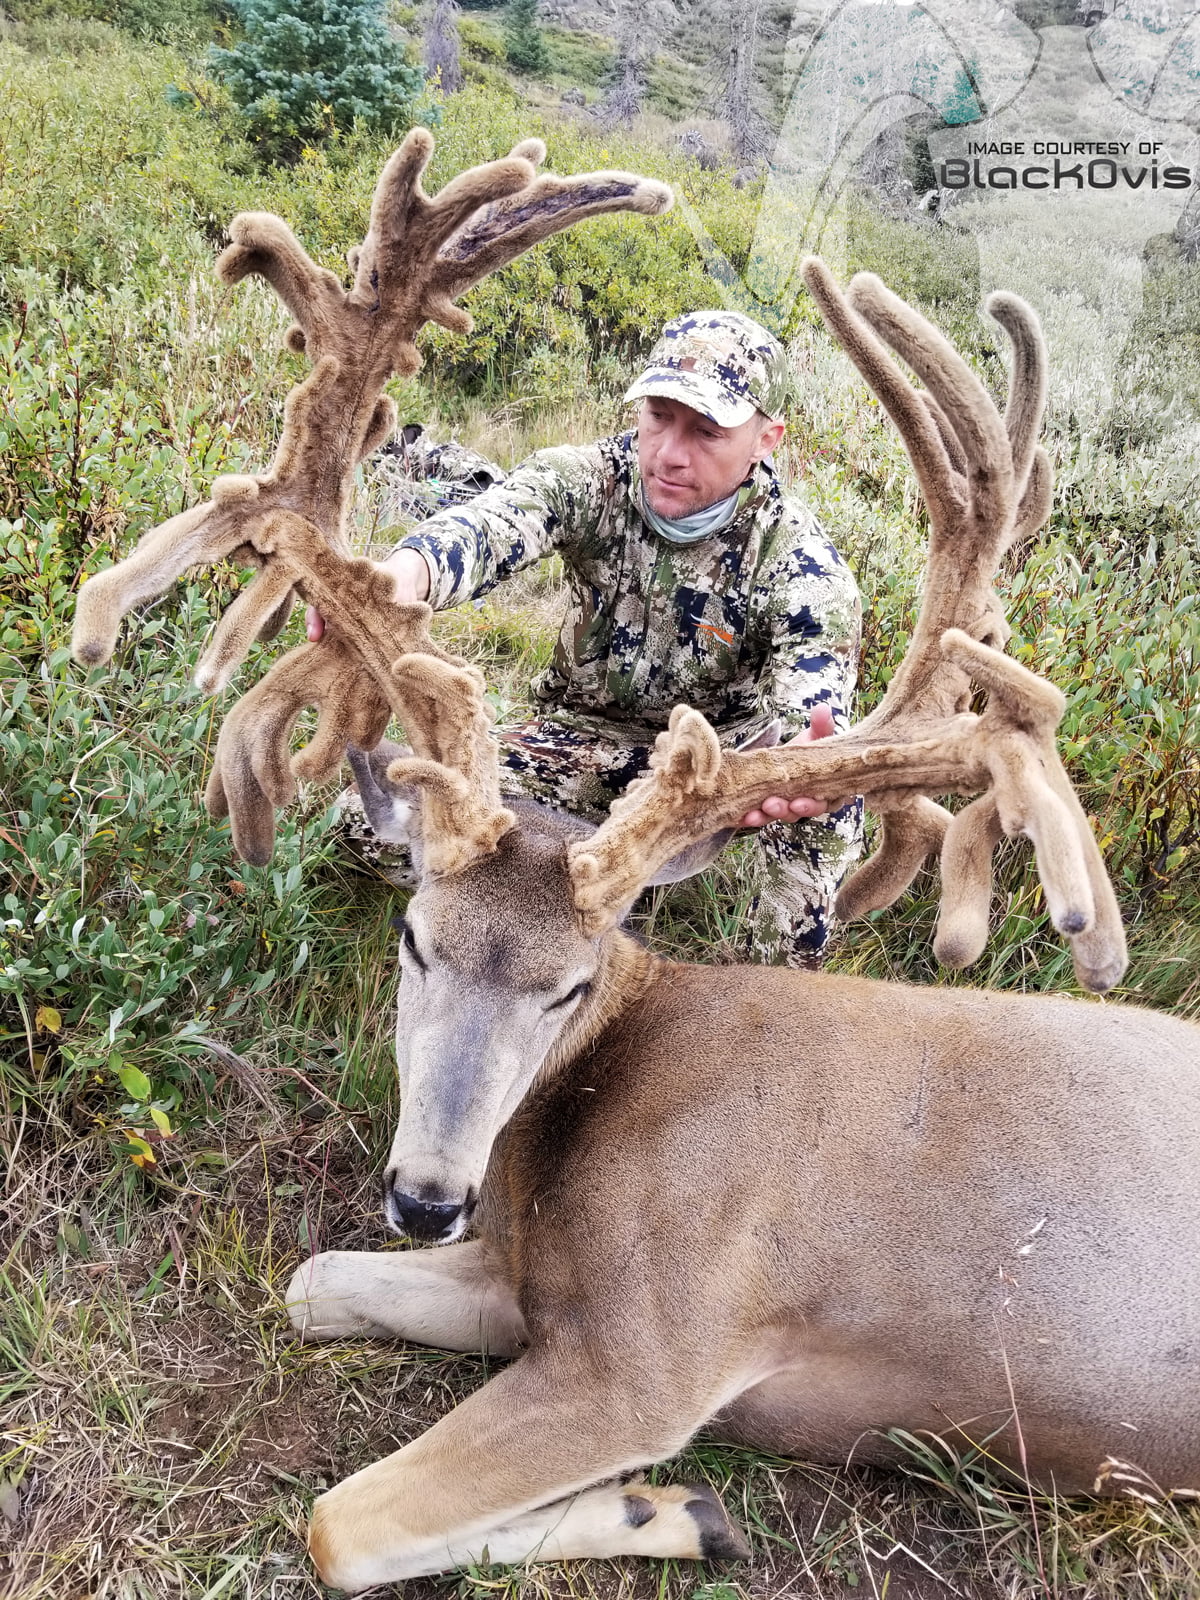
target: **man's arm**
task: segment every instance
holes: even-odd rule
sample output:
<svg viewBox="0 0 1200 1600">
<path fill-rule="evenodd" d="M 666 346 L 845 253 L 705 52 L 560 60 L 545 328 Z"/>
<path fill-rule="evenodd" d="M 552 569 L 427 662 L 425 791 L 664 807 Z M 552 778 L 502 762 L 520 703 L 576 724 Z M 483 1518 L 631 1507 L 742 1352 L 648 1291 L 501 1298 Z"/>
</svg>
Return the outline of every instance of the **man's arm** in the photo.
<svg viewBox="0 0 1200 1600">
<path fill-rule="evenodd" d="M 857 673 L 861 631 L 861 605 L 852 573 L 830 545 L 819 534 L 806 538 L 788 553 L 781 570 L 772 576 L 772 647 L 759 682 L 757 714 L 781 718 L 794 735 L 788 742 L 808 743 L 849 727 Z M 739 825 L 752 828 L 777 820 L 800 821 L 841 809 L 811 798 L 784 799 L 773 795 L 748 812 Z"/>
<path fill-rule="evenodd" d="M 507 577 L 556 551 L 573 545 L 596 520 L 609 481 L 601 448 L 564 446 L 539 451 L 500 483 L 464 504 L 441 511 L 417 525 L 380 564 L 395 577 L 397 601 L 427 600 L 437 611 L 481 596 Z M 318 614 L 309 609 L 308 638 L 320 639 L 324 626 Z"/>
</svg>

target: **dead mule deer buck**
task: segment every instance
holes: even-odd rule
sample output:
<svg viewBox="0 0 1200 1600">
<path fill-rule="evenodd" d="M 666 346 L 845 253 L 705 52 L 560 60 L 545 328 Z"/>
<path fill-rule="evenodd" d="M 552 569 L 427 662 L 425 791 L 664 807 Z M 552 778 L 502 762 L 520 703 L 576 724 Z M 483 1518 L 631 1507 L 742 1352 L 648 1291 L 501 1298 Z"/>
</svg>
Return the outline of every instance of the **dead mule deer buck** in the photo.
<svg viewBox="0 0 1200 1600">
<path fill-rule="evenodd" d="M 962 965 L 983 949 L 993 847 L 1004 833 L 1032 838 L 1049 910 L 1088 988 L 1111 988 L 1125 966 L 1121 922 L 1096 846 L 1053 747 L 1062 696 L 997 649 L 1006 635 L 991 579 L 1005 546 L 1044 521 L 1050 472 L 1035 442 L 1044 401 L 1045 355 L 1030 312 L 1007 295 L 989 303 L 1014 344 L 1011 396 L 1002 420 L 967 367 L 927 324 L 868 276 L 843 298 L 818 262 L 806 274 L 828 322 L 900 428 L 930 510 L 931 551 L 919 628 L 881 706 L 856 729 L 814 745 L 723 754 L 703 717 L 679 707 L 645 777 L 588 838 L 505 804 L 479 675 L 430 644 L 427 608 L 392 604 L 389 579 L 338 552 L 352 465 L 385 428 L 374 391 L 426 312 L 446 318 L 466 258 L 476 276 L 515 251 L 560 203 L 518 156 L 498 165 L 511 198 L 483 206 L 470 173 L 428 202 L 415 184 L 426 150 L 410 140 L 386 174 L 350 296 L 262 219 L 247 220 L 224 270 L 267 274 L 296 312 L 318 367 L 289 403 L 280 457 L 264 479 L 234 480 L 82 591 L 77 646 L 83 660 L 103 660 L 123 610 L 191 563 L 242 547 L 265 569 L 222 622 L 203 677 L 223 682 L 256 630 L 274 625 L 294 586 L 335 622 L 336 640 L 287 655 L 226 719 L 209 796 L 247 858 L 264 860 L 294 772 L 330 771 L 346 738 L 371 749 L 395 708 L 416 752 L 391 765 L 390 781 L 418 796 L 422 881 L 407 913 L 397 1040 L 403 1107 L 387 1173 L 389 1217 L 446 1248 L 402 1253 L 325 1253 L 302 1265 L 287 1295 L 295 1325 L 309 1338 L 374 1334 L 518 1358 L 426 1434 L 318 1499 L 310 1547 L 325 1580 L 349 1590 L 474 1562 L 627 1554 L 694 1556 L 739 1554 L 745 1544 L 710 1491 L 611 1481 L 677 1451 L 697 1430 L 807 1457 L 888 1461 L 890 1427 L 986 1441 L 993 1456 L 1063 1490 L 1117 1487 L 1116 1457 L 1131 1457 L 1166 1490 L 1200 1482 L 1200 1266 L 1193 1236 L 1200 1203 L 1200 1030 L 1141 1009 L 659 960 L 620 931 L 621 916 L 660 865 L 738 819 L 762 794 L 863 795 L 883 820 L 881 847 L 842 891 L 845 915 L 891 902 L 934 851 L 943 871 L 940 959 Z M 652 210 L 662 199 L 619 174 L 572 182 Z M 323 706 L 317 739 L 289 765 L 288 735 L 301 706 Z M 402 273 L 401 215 L 420 233 L 402 316 L 388 298 Z M 952 818 L 931 796 L 979 796 Z M 889 344 L 926 384 L 915 390 L 888 357 Z"/>
<path fill-rule="evenodd" d="M 394 666 L 406 689 L 405 726 L 422 756 L 392 762 L 389 782 L 418 804 L 422 877 L 403 931 L 397 1044 L 402 1110 L 385 1177 L 389 1221 L 448 1247 L 404 1253 L 322 1253 L 299 1269 L 287 1293 L 294 1324 L 307 1337 L 383 1336 L 518 1358 L 422 1437 L 319 1497 L 310 1548 L 325 1581 L 352 1590 L 470 1563 L 599 1555 L 732 1556 L 746 1545 L 708 1489 L 613 1481 L 675 1452 L 697 1431 L 809 1459 L 890 1461 L 889 1428 L 983 1441 L 995 1458 L 1065 1492 L 1119 1488 L 1122 1456 L 1168 1489 L 1200 1484 L 1200 1073 L 1200 1029 L 1144 1010 L 740 967 L 713 969 L 659 960 L 619 930 L 622 913 L 664 860 L 736 819 L 762 793 L 865 794 L 884 817 L 884 843 L 842 894 L 847 910 L 894 899 L 931 849 L 940 848 L 944 888 L 939 954 L 969 962 L 984 943 L 991 851 L 1003 832 L 1031 835 L 1053 920 L 1071 939 L 1084 984 L 1106 989 L 1125 965 L 1119 916 L 1090 831 L 1052 749 L 1062 697 L 994 648 L 1007 635 L 990 583 L 1006 544 L 1041 525 L 1049 505 L 1049 469 L 1034 443 L 1044 402 L 1044 351 L 1031 313 L 1010 296 L 990 302 L 1015 345 L 1011 400 L 1002 420 L 967 367 L 929 326 L 870 277 L 856 278 L 846 301 L 815 261 L 806 274 L 830 325 L 885 403 L 907 443 L 931 513 L 932 545 L 922 616 L 910 650 L 877 711 L 852 732 L 806 747 L 723 756 L 702 717 L 678 709 L 654 765 L 590 838 L 503 802 L 478 679 L 452 664 L 411 655 Z M 985 791 L 953 820 L 928 795 Z M 885 354 L 879 335 L 927 382 L 915 391 Z M 966 710 L 972 681 L 990 694 L 981 717 Z"/>
</svg>

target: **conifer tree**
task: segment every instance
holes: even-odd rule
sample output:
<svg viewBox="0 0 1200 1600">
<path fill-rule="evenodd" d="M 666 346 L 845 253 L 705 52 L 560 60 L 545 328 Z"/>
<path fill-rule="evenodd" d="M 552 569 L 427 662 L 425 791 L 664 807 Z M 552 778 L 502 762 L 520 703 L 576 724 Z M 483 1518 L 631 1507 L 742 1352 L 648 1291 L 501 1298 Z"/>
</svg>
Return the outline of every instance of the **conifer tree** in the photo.
<svg viewBox="0 0 1200 1600">
<path fill-rule="evenodd" d="M 550 64 L 544 36 L 537 20 L 537 0 L 511 0 L 507 13 L 506 50 L 508 63 L 521 72 L 533 75 L 545 72 Z"/>
<path fill-rule="evenodd" d="M 357 119 L 379 127 L 400 124 L 424 85 L 421 69 L 407 63 L 402 46 L 390 35 L 383 16 L 383 0 L 231 0 L 233 10 L 245 29 L 245 38 L 232 49 L 214 48 L 209 52 L 215 74 L 226 83 L 255 137 L 274 155 L 294 154 L 296 144 L 351 126 Z"/>
</svg>

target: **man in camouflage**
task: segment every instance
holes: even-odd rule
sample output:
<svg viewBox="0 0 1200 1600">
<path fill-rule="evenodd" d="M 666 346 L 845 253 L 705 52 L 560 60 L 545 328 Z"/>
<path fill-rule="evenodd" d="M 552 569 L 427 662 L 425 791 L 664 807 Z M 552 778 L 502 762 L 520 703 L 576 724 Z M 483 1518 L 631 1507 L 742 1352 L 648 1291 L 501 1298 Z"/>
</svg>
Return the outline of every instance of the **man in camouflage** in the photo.
<svg viewBox="0 0 1200 1600">
<path fill-rule="evenodd" d="M 709 717 L 723 745 L 741 746 L 778 718 L 787 736 L 820 737 L 847 724 L 856 673 L 861 609 L 853 576 L 803 503 L 783 493 L 768 458 L 781 436 L 789 381 L 785 352 L 759 325 L 736 313 L 706 311 L 670 322 L 626 399 L 641 401 L 637 430 L 590 446 L 540 450 L 500 484 L 419 524 L 387 558 L 401 600 L 427 599 L 436 610 L 477 598 L 520 569 L 556 551 L 562 556 L 572 599 L 551 664 L 530 686 L 542 713 L 519 726 L 498 730 L 508 788 L 596 821 L 645 765 L 674 704 L 684 701 Z M 855 801 L 828 815 L 815 800 L 767 798 L 742 821 L 757 829 L 749 952 L 758 960 L 798 966 L 818 965 L 827 938 L 832 897 L 861 847 L 861 808 Z"/>
</svg>

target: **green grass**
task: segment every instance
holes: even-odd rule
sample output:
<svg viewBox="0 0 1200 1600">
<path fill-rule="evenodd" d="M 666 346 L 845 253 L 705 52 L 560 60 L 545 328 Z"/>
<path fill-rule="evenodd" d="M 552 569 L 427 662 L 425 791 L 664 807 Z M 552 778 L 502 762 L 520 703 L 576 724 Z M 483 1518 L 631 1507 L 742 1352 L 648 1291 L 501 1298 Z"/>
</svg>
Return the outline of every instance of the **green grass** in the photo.
<svg viewBox="0 0 1200 1600">
<path fill-rule="evenodd" d="M 0 1497 L 0 1592 L 9 1600 L 316 1596 L 302 1553 L 302 1521 L 314 1491 L 420 1431 L 487 1376 L 483 1362 L 414 1349 L 297 1346 L 287 1333 L 279 1294 L 307 1248 L 381 1246 L 376 1190 L 393 1119 L 391 888 L 343 863 L 330 835 L 329 792 L 304 794 L 269 869 L 242 868 L 197 801 L 219 708 L 188 691 L 186 678 L 212 620 L 243 580 L 236 568 L 200 576 L 129 623 L 112 670 L 86 676 L 67 661 L 66 643 L 78 571 L 110 562 L 164 514 L 200 497 L 216 474 L 267 458 L 285 388 L 304 368 L 276 348 L 284 319 L 265 289 L 217 292 L 210 262 L 228 215 L 247 204 L 280 209 L 327 264 L 360 232 L 382 146 L 357 134 L 288 172 L 260 172 L 221 114 L 172 112 L 162 94 L 189 71 L 182 57 L 86 23 L 0 37 L 0 81 L 13 111 L 0 134 L 0 575 L 0 942 L 0 1143 L 7 1207 L 0 1251 L 0 1477 L 16 1490 Z M 1131 399 L 1117 426 L 1088 433 L 1052 390 L 1049 437 L 1061 486 L 1046 539 L 1006 584 L 1020 657 L 1050 670 L 1069 695 L 1064 744 L 1113 870 L 1132 938 L 1126 997 L 1200 1017 L 1200 622 L 1192 600 L 1200 506 L 1153 415 L 1165 367 L 1151 342 L 1158 316 L 1186 356 L 1196 336 L 1195 276 L 1164 260 L 1130 349 Z M 977 1460 L 913 1439 L 908 1472 L 888 1474 L 799 1464 L 700 1443 L 663 1473 L 707 1476 L 752 1535 L 757 1555 L 746 1572 L 585 1562 L 532 1574 L 472 1573 L 408 1587 L 406 1595 L 664 1596 L 684 1600 L 950 1594 L 1099 1600 L 1194 1595 L 1200 1585 L 1200 1536 L 1194 1508 L 1033 1500 Z M 683 223 L 590 225 L 477 295 L 474 341 L 427 335 L 433 368 L 398 389 L 405 410 L 508 463 L 551 441 L 592 438 L 611 426 L 622 381 L 657 320 L 713 293 Z M 902 450 L 842 357 L 805 316 L 793 345 L 801 392 L 782 462 L 855 564 L 868 606 L 862 708 L 878 697 L 911 620 L 922 555 L 921 517 Z M 1026 849 L 1002 852 L 989 950 L 971 973 L 949 978 L 931 962 L 937 881 L 925 876 L 897 910 L 847 931 L 834 965 L 875 976 L 1069 990 L 1069 958 L 1046 924 Z M 482 664 L 502 714 L 519 715 L 562 611 L 561 574 L 553 565 L 484 605 L 438 619 L 442 640 Z M 656 948 L 685 959 L 733 960 L 747 909 L 735 849 L 705 878 L 647 896 L 635 923 Z M 1000 381 L 952 254 L 866 213 L 856 219 L 859 255 L 940 318 Z M 558 169 L 622 164 L 685 179 L 721 246 L 736 260 L 754 233 L 753 201 L 630 135 L 601 140 L 546 120 Z M 539 121 L 495 90 L 476 89 L 447 107 L 434 179 L 500 150 Z M 1187 408 L 1196 409 L 1184 356 L 1171 355 Z M 377 531 L 365 489 L 358 524 L 365 545 Z M 138 1168 L 136 1136 L 158 1159 Z"/>
</svg>

